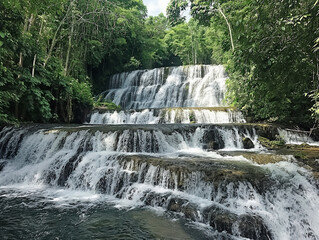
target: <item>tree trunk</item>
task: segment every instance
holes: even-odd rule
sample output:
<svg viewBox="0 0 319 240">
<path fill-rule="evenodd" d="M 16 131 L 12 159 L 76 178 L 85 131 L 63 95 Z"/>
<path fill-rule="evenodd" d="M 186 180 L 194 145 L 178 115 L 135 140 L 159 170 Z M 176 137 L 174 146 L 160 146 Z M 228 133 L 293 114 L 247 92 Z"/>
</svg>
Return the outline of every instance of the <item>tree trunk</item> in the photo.
<svg viewBox="0 0 319 240">
<path fill-rule="evenodd" d="M 28 29 L 28 27 L 29 19 L 30 18 L 26 17 L 24 27 L 22 32 L 22 36 Z M 20 52 L 19 57 L 19 61 L 18 65 L 19 67 L 23 67 L 23 54 L 24 53 Z M 20 77 L 19 75 L 18 78 Z"/>
<path fill-rule="evenodd" d="M 71 15 L 72 13 L 71 27 L 70 32 L 68 38 L 68 46 L 66 58 L 65 63 L 64 75 L 66 76 L 68 75 L 70 54 L 72 46 L 72 40 L 74 32 L 75 18 L 73 11 L 74 5 L 74 0 L 70 3 L 71 5 Z"/>
<path fill-rule="evenodd" d="M 232 47 L 232 51 L 233 51 L 235 50 L 233 41 L 232 32 L 231 26 L 227 18 L 223 12 L 220 6 L 218 9 L 218 10 L 225 20 L 227 24 L 229 32 L 231 45 Z"/>
<path fill-rule="evenodd" d="M 36 76 L 35 75 L 35 69 L 37 57 L 37 53 L 36 55 L 35 53 L 33 61 L 32 73 L 32 77 Z M 39 32 L 39 36 L 37 40 L 37 45 L 39 45 L 39 39 L 41 36 L 42 31 L 43 27 L 44 20 L 42 16 L 41 23 Z"/>
<path fill-rule="evenodd" d="M 68 95 L 67 100 L 66 110 L 67 114 L 67 122 L 70 123 L 73 119 L 72 103 L 72 99 L 70 95 L 69 97 Z"/>
<path fill-rule="evenodd" d="M 60 23 L 57 29 L 54 34 L 49 51 L 46 57 L 43 65 L 44 67 L 45 68 L 48 62 L 48 61 L 51 57 L 52 53 L 57 41 L 57 37 L 58 33 L 60 30 L 62 26 L 65 22 L 68 16 L 69 12 L 71 8 L 71 4 L 70 4 L 64 17 L 60 22 Z"/>
</svg>

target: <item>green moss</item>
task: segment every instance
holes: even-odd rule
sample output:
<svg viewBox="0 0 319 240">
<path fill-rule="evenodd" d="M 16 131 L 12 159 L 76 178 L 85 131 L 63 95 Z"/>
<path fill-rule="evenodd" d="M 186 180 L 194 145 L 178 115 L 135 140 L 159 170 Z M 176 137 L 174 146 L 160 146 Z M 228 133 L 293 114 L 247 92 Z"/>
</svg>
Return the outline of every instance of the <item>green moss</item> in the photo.
<svg viewBox="0 0 319 240">
<path fill-rule="evenodd" d="M 231 107 L 173 107 L 171 108 L 166 108 L 164 109 L 171 110 L 201 110 L 218 111 L 226 112 L 229 111 L 235 111 L 238 109 Z"/>
<path fill-rule="evenodd" d="M 189 116 L 190 123 L 196 123 L 196 121 L 195 116 L 192 112 Z"/>
<path fill-rule="evenodd" d="M 280 155 L 274 154 L 252 153 L 244 153 L 243 156 L 248 159 L 254 162 L 259 164 L 263 164 L 276 163 L 282 161 L 286 161 L 286 159 L 284 156 Z"/>
<path fill-rule="evenodd" d="M 118 111 L 122 109 L 120 105 L 117 105 L 111 101 L 102 99 L 101 96 L 97 99 L 99 100 L 94 101 L 93 105 L 95 109 L 101 109 L 105 110 Z"/>
<path fill-rule="evenodd" d="M 278 138 L 278 140 L 274 140 L 272 141 L 264 137 L 258 137 L 258 141 L 260 142 L 262 146 L 266 147 L 268 149 L 278 149 L 284 146 L 285 144 L 285 142 L 281 139 Z"/>
</svg>

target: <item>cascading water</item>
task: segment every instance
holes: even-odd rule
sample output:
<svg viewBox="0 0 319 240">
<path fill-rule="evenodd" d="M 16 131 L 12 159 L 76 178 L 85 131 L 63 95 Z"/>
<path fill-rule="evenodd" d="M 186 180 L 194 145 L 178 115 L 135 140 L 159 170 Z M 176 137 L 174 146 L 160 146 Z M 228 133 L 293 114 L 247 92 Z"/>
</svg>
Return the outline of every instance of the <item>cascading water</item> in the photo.
<svg viewBox="0 0 319 240">
<path fill-rule="evenodd" d="M 295 144 L 299 145 L 300 144 L 306 144 L 315 146 L 319 146 L 319 141 L 315 141 L 310 137 L 308 132 L 292 130 L 284 129 L 279 129 L 279 136 L 288 144 Z"/>
<path fill-rule="evenodd" d="M 127 109 L 117 112 L 92 113 L 90 125 L 73 126 L 31 125 L 20 127 L 4 127 L 0 133 L 0 206 L 4 208 L 1 222 L 0 236 L 5 239 L 20 238 L 78 238 L 145 239 L 319 239 L 318 181 L 306 167 L 300 167 L 292 156 L 277 156 L 280 160 L 265 164 L 258 164 L 242 154 L 253 154 L 272 157 L 271 153 L 265 150 L 258 142 L 258 129 L 249 124 L 245 124 L 242 115 L 222 105 L 225 85 L 225 76 L 221 66 L 189 66 L 118 74 L 112 77 L 110 89 L 103 96 Z M 41 219 L 36 226 L 16 220 L 21 217 Z M 151 213 L 142 213 L 147 207 L 158 213 L 150 221 Z M 30 226 L 30 231 L 11 231 L 19 226 Z M 75 224 L 62 225 L 68 222 L 64 218 Z M 157 227 L 150 225 L 155 220 Z M 137 220 L 140 215 L 145 221 Z M 174 227 L 170 235 L 170 225 Z"/>
<path fill-rule="evenodd" d="M 226 88 L 225 83 L 226 75 L 223 66 L 214 66 L 202 65 L 200 66 L 193 66 L 166 68 L 160 68 L 151 70 L 139 71 L 114 75 L 110 80 L 109 89 L 100 95 L 106 100 L 110 100 L 119 105 L 126 110 L 118 111 L 108 111 L 104 113 L 100 110 L 93 113 L 90 120 L 90 124 L 146 124 L 169 123 L 219 123 L 246 122 L 240 112 L 237 112 L 230 108 L 225 107 L 223 102 Z"/>
<path fill-rule="evenodd" d="M 112 76 L 108 90 L 101 94 L 105 99 L 110 100 L 126 109 L 137 109 L 175 107 L 214 107 L 222 105 L 222 101 L 224 97 L 226 75 L 222 66 L 180 66 L 182 67 L 164 68 L 142 71 L 136 71 L 129 73 L 124 73 Z"/>
<path fill-rule="evenodd" d="M 164 109 L 153 109 L 117 111 L 108 111 L 100 113 L 98 110 L 92 113 L 90 121 L 90 124 L 147 124 L 170 123 L 182 123 L 186 124 L 193 123 L 240 123 L 240 122 L 244 123 L 245 121 L 241 113 L 230 109 L 225 108 L 221 109 L 217 108 L 166 108 L 168 109 L 162 108 Z"/>
</svg>

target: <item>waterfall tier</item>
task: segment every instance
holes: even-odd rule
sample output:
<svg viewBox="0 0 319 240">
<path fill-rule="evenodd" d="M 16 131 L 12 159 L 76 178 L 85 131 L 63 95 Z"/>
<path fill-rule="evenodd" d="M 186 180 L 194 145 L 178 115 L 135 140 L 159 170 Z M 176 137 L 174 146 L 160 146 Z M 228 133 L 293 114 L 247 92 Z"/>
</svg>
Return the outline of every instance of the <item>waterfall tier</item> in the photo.
<svg viewBox="0 0 319 240">
<path fill-rule="evenodd" d="M 75 216 L 81 220 L 68 226 L 79 226 L 79 234 L 83 238 L 82 232 L 87 230 L 89 238 L 95 237 L 91 231 L 98 228 L 101 238 L 123 239 L 132 238 L 127 233 L 113 238 L 100 229 L 123 229 L 109 224 L 113 220 L 97 221 L 93 215 L 86 217 L 82 208 L 110 209 L 110 203 L 112 208 L 141 209 L 149 208 L 167 213 L 170 218 L 188 222 L 184 225 L 202 227 L 200 236 L 193 239 L 254 239 L 258 240 L 305 239 L 319 239 L 319 201 L 318 180 L 312 176 L 311 170 L 299 164 L 293 156 L 276 154 L 262 147 L 258 139 L 265 134 L 269 140 L 278 140 L 279 136 L 288 143 L 299 144 L 305 141 L 314 145 L 318 143 L 304 133 L 278 129 L 273 126 L 247 124 L 240 112 L 224 105 L 226 75 L 222 66 L 188 66 L 136 71 L 114 75 L 111 79 L 109 89 L 100 96 L 121 106 L 123 111 L 108 111 L 96 110 L 91 116 L 90 125 L 27 125 L 20 127 L 4 127 L 0 132 L 0 206 L 2 210 L 0 235 L 14 239 L 41 237 L 36 233 L 26 234 L 11 228 L 11 222 L 19 223 L 20 211 L 39 209 L 43 217 L 49 219 L 50 225 L 55 224 L 50 218 L 56 211 L 51 209 L 52 202 L 61 202 L 62 212 L 75 208 Z M 54 231 L 46 226 L 42 239 L 65 239 L 67 235 L 59 235 L 61 225 Z M 152 234 L 136 232 L 133 239 L 151 238 Z M 74 195 L 75 200 L 68 205 L 67 199 Z M 14 220 L 5 224 L 5 219 L 12 216 Z M 60 224 L 67 223 L 57 214 Z M 317 160 L 314 160 L 314 168 L 319 169 Z M 78 201 L 85 195 L 85 202 Z M 89 220 L 93 224 L 84 226 Z M 127 224 L 126 218 L 120 225 Z M 38 201 L 40 207 L 33 205 Z"/>
<path fill-rule="evenodd" d="M 243 139 L 249 139 L 252 143 L 251 149 L 260 149 L 261 147 L 257 139 L 256 131 L 252 126 L 240 125 L 237 126 L 224 124 L 214 125 L 185 124 L 185 125 L 176 124 L 174 125 L 117 125 L 73 126 L 48 128 L 38 130 L 38 127 L 4 128 L 0 136 L 0 158 L 9 158 L 11 154 L 15 154 L 21 148 L 21 144 L 25 143 L 24 147 L 27 147 L 31 153 L 46 151 L 54 146 L 58 146 L 67 141 L 71 146 L 75 142 L 83 144 L 73 148 L 83 148 L 85 143 L 89 150 L 100 151 L 124 152 L 159 153 L 167 154 L 189 149 L 208 150 L 216 150 L 220 149 L 227 150 L 245 150 Z M 21 158 L 27 159 L 31 157 L 22 153 Z"/>
<path fill-rule="evenodd" d="M 225 85 L 226 75 L 223 67 L 221 66 L 197 65 L 199 66 L 186 66 L 166 68 L 161 68 L 150 70 L 138 70 L 133 72 L 117 74 L 112 77 L 109 86 L 109 90 L 101 94 L 106 100 L 110 100 L 125 109 L 167 108 L 168 107 L 214 107 L 223 106 L 223 101 L 225 93 Z"/>
<path fill-rule="evenodd" d="M 241 113 L 232 108 L 225 107 L 224 98 L 226 90 L 225 81 L 227 77 L 222 66 L 196 65 L 198 66 L 187 66 L 179 67 L 161 68 L 150 70 L 140 70 L 128 73 L 124 73 L 113 75 L 110 80 L 109 89 L 100 95 L 106 100 L 121 106 L 125 110 L 119 111 L 105 111 L 97 110 L 91 114 L 90 124 L 136 124 L 181 123 L 230 123 L 234 122 L 239 123 L 245 121 Z"/>
<path fill-rule="evenodd" d="M 308 171 L 296 165 L 291 157 L 281 156 L 285 161 L 264 165 L 258 165 L 241 156 L 235 157 L 221 155 L 217 152 L 203 151 L 209 144 L 226 150 L 234 147 L 243 150 L 241 137 L 257 138 L 256 131 L 249 125 L 178 125 L 69 126 L 63 127 L 37 126 L 14 128 L 4 128 L 0 134 L 0 186 L 20 188 L 27 186 L 43 186 L 62 187 L 71 191 L 91 191 L 112 196 L 123 201 L 118 204 L 129 202 L 129 206 L 147 205 L 153 207 L 159 207 L 181 215 L 196 222 L 207 224 L 216 230 L 216 238 L 229 239 L 236 237 L 240 239 L 309 239 L 309 236 L 319 236 L 318 227 L 319 222 L 318 201 L 318 190 Z"/>
<path fill-rule="evenodd" d="M 319 140 L 319 139 L 315 139 L 318 140 L 318 141 L 315 141 L 312 137 L 308 136 L 310 135 L 309 132 L 295 130 L 287 129 L 279 129 L 279 136 L 284 140 L 286 144 L 295 144 L 299 145 L 302 144 L 306 144 L 314 146 L 319 146 Z"/>
<path fill-rule="evenodd" d="M 91 115 L 90 124 L 152 124 L 181 123 L 185 124 L 194 123 L 244 123 L 245 121 L 241 113 L 231 108 L 170 108 L 154 109 L 134 110 L 112 111 L 107 111 L 95 110 Z"/>
</svg>

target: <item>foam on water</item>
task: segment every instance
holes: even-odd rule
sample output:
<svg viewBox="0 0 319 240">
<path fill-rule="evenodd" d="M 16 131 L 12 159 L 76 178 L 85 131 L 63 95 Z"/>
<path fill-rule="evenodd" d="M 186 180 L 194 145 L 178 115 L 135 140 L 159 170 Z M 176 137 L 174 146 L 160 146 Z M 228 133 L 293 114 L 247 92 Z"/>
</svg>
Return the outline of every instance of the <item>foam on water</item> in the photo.
<svg viewBox="0 0 319 240">
<path fill-rule="evenodd" d="M 296 131 L 285 129 L 278 129 L 279 135 L 285 142 L 287 144 L 296 144 L 298 145 L 303 144 L 307 144 L 313 146 L 319 146 L 319 142 L 317 141 L 315 141 L 310 137 L 308 132 Z"/>
<path fill-rule="evenodd" d="M 267 172 L 271 185 L 261 191 L 252 183 L 245 181 L 233 182 L 223 181 L 216 183 L 208 181 L 206 173 L 202 171 L 190 171 L 180 170 L 176 172 L 156 164 L 131 160 L 125 160 L 125 150 L 129 150 L 126 139 L 130 138 L 132 142 L 142 141 L 139 147 L 133 147 L 127 156 L 133 156 L 138 154 L 138 150 L 149 149 L 147 132 L 137 131 L 132 135 L 125 130 L 120 134 L 116 132 L 98 132 L 92 133 L 86 130 L 76 132 L 39 130 L 27 135 L 21 140 L 19 149 L 15 156 L 9 160 L 0 175 L 0 186 L 24 189 L 30 194 L 38 191 L 55 204 L 62 206 L 78 202 L 86 202 L 113 201 L 117 207 L 129 208 L 139 206 L 149 205 L 153 207 L 170 208 L 171 201 L 181 201 L 185 204 L 191 206 L 194 221 L 209 224 L 206 212 L 210 209 L 216 207 L 236 216 L 243 216 L 247 215 L 260 217 L 271 231 L 275 239 L 288 239 L 293 236 L 299 239 L 315 239 L 319 234 L 317 227 L 319 223 L 318 200 L 318 191 L 307 170 L 298 166 L 293 162 L 283 162 L 259 166 L 242 157 L 221 157 L 217 152 L 207 152 L 200 148 L 202 139 L 205 132 L 204 128 L 197 128 L 195 132 L 182 134 L 178 133 L 168 134 L 161 132 L 157 135 L 159 142 L 157 157 L 163 156 L 168 151 L 174 151 L 177 156 L 182 155 L 199 156 L 211 159 L 225 160 L 232 162 L 236 160 L 244 164 L 253 166 Z M 234 224 L 232 230 L 234 237 L 240 237 L 240 232 Z M 123 145 L 113 144 L 116 139 Z M 232 131 L 233 137 L 240 133 Z M 153 150 L 148 156 L 156 155 Z M 183 162 L 183 157 L 178 159 Z M 30 188 L 36 189 L 30 192 Z"/>
<path fill-rule="evenodd" d="M 241 113 L 230 109 L 226 110 L 203 109 L 181 108 L 171 108 L 165 109 L 146 109 L 137 111 L 133 110 L 121 111 L 109 111 L 102 113 L 97 111 L 92 113 L 89 124 L 148 124 L 181 123 L 185 124 L 194 123 L 230 123 L 234 122 L 239 123 L 244 123 L 245 121 Z"/>
<path fill-rule="evenodd" d="M 125 109 L 135 109 L 116 112 L 94 113 L 91 118 L 91 124 L 122 124 L 107 126 L 99 125 L 69 126 L 55 127 L 27 126 L 18 128 L 4 127 L 0 133 L 0 198 L 32 198 L 63 208 L 67 208 L 83 204 L 98 204 L 104 202 L 110 203 L 117 208 L 131 209 L 147 206 L 162 213 L 168 211 L 175 216 L 183 216 L 209 232 L 212 239 L 319 239 L 319 201 L 318 180 L 314 179 L 309 170 L 299 166 L 292 156 L 284 161 L 262 165 L 256 164 L 242 156 L 226 156 L 231 151 L 265 151 L 258 141 L 258 135 L 252 126 L 240 124 L 211 124 L 220 123 L 245 122 L 242 115 L 228 109 L 207 108 L 224 106 L 225 83 L 226 75 L 222 66 L 190 66 L 138 71 L 114 75 L 111 80 L 110 89 L 103 94 L 105 98 L 119 104 Z M 287 131 L 280 130 L 280 135 L 289 143 L 306 141 L 316 145 L 314 140 L 299 135 L 295 138 Z M 246 137 L 254 147 L 247 150 L 243 144 Z M 166 125 L 162 123 L 187 123 Z M 81 213 L 80 224 L 85 216 Z M 189 124 L 193 122 L 210 124 Z M 142 123 L 146 125 L 131 125 Z"/>
</svg>

